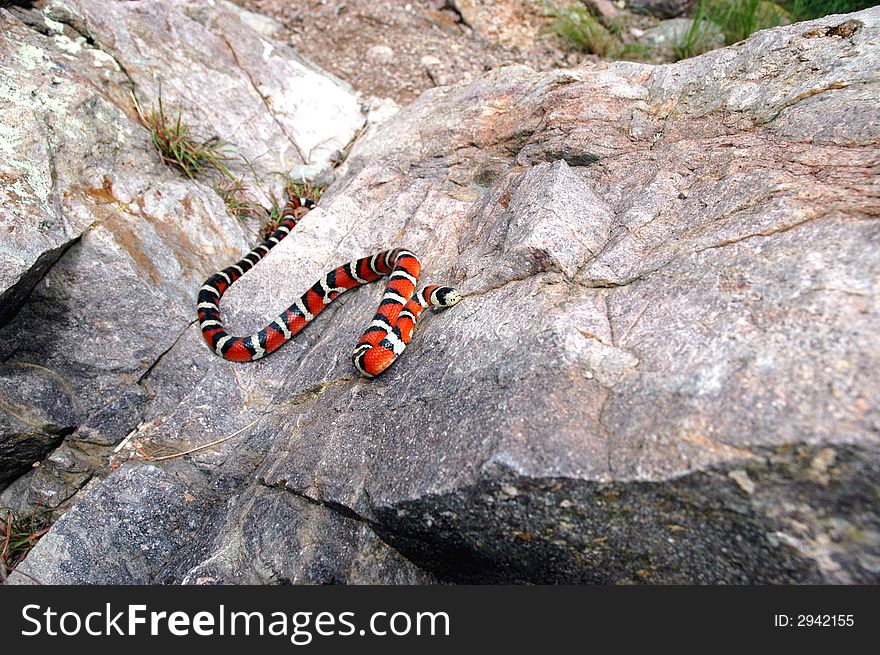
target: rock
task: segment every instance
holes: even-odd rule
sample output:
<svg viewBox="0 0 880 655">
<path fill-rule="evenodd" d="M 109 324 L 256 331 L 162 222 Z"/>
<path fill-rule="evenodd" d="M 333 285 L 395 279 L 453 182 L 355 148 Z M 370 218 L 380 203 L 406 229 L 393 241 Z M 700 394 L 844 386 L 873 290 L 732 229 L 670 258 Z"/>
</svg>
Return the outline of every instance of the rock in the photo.
<svg viewBox="0 0 880 655">
<path fill-rule="evenodd" d="M 534 47 L 537 40 L 545 27 L 541 9 L 529 0 L 454 0 L 454 5 L 463 23 L 471 28 L 478 34 L 484 38 L 523 50 L 528 50 Z"/>
<path fill-rule="evenodd" d="M 873 390 L 880 387 L 880 263 L 876 199 L 880 8 L 760 32 L 741 44 L 665 67 L 624 62 L 544 73 L 516 65 L 490 71 L 468 84 L 430 90 L 358 141 L 316 210 L 223 297 L 224 318 L 237 334 L 260 327 L 335 264 L 394 245 L 407 245 L 422 258 L 424 280 L 456 284 L 466 296 L 457 307 L 425 316 L 401 361 L 375 381 L 363 380 L 353 371 L 349 354 L 383 292 L 376 284 L 346 295 L 275 355 L 248 365 L 233 365 L 207 351 L 195 326 L 185 329 L 134 385 L 151 393 L 133 403 L 142 452 L 179 452 L 227 439 L 183 457 L 146 466 L 134 458 L 90 490 L 40 541 L 19 570 L 39 580 L 185 583 L 376 581 L 583 583 L 877 583 L 880 414 Z M 105 557 L 121 528 L 143 522 L 129 544 L 147 544 L 148 557 L 124 549 Z M 66 266 L 69 294 L 83 284 L 75 275 L 91 260 L 70 251 L 53 267 Z M 79 326 L 40 322 L 46 342 L 91 328 L 82 317 Z M 63 556 L 75 542 L 76 568 Z M 154 520 L 139 508 L 164 507 Z M 127 575 L 117 564 L 132 559 Z"/>
<path fill-rule="evenodd" d="M 125 467 L 107 477 L 107 485 L 98 485 L 52 527 L 53 540 L 38 552 L 29 553 L 27 569 L 41 571 L 34 578 L 42 584 L 146 584 L 157 576 L 171 557 L 183 547 L 205 521 L 204 508 L 196 501 L 187 484 L 172 473 L 151 465 Z M 29 584 L 34 580 L 14 572 L 7 582 L 11 584 Z M 94 561 L 93 551 L 103 552 L 99 562 Z M 61 565 L 57 567 L 49 562 L 57 562 Z"/>
<path fill-rule="evenodd" d="M 0 262 L 3 324 L 0 336 L 0 489 L 58 447 L 18 488 L 21 498 L 54 508 L 93 476 L 96 462 L 140 422 L 152 392 L 142 378 L 192 322 L 196 288 L 218 265 L 247 249 L 250 235 L 229 213 L 207 179 L 195 184 L 160 163 L 148 133 L 137 118 L 132 93 L 146 109 L 161 85 L 166 109 L 183 104 L 185 120 L 204 138 L 212 134 L 227 136 L 247 156 L 269 193 L 283 178 L 277 167 L 283 162 L 303 162 L 297 152 L 304 149 L 321 169 L 347 144 L 365 123 L 356 97 L 345 88 L 304 66 L 288 48 L 267 43 L 224 7 L 208 16 L 187 17 L 199 7 L 185 2 L 103 3 L 85 2 L 51 3 L 42 11 L 0 12 L 0 150 L 2 248 Z M 244 164 L 229 164 L 243 176 L 252 174 Z M 58 446 L 67 434 L 78 446 Z M 314 88 L 311 94 L 299 93 L 299 83 Z"/>
<path fill-rule="evenodd" d="M 387 121 L 399 112 L 400 107 L 394 100 L 387 98 L 369 97 L 364 100 L 362 107 L 366 114 L 367 130 L 375 130 L 376 127 Z"/>
<path fill-rule="evenodd" d="M 5 368 L 0 374 L 0 432 L 0 486 L 31 468 L 32 464 L 40 462 L 47 453 L 60 443 L 64 436 L 72 432 L 76 427 L 75 399 L 70 397 L 62 379 L 50 370 L 33 364 L 13 364 Z"/>
<path fill-rule="evenodd" d="M 676 48 L 680 48 L 685 43 L 694 24 L 694 20 L 690 18 L 675 18 L 662 21 L 659 24 L 644 31 L 639 40 L 643 44 L 661 51 L 665 57 L 670 58 L 674 56 Z M 725 38 L 720 28 L 714 22 L 704 19 L 694 38 L 693 49 L 698 54 L 725 46 Z"/>
<path fill-rule="evenodd" d="M 81 0 L 74 2 L 50 2 L 44 12 L 54 20 L 80 25 L 87 37 L 103 45 L 127 73 L 144 104 L 149 105 L 161 94 L 167 107 L 181 106 L 191 121 L 230 142 L 266 176 L 289 169 L 293 164 L 327 162 L 332 152 L 344 146 L 364 123 L 356 100 L 348 89 L 301 61 L 288 46 L 264 38 L 224 4 L 212 7 L 192 0 L 146 1 L 135 12 L 128 3 Z M 217 93 L 219 84 L 224 85 L 222 97 Z M 242 106 L 252 111 L 242 117 Z M 168 33 L 168 24 L 175 24 L 176 29 Z M 215 96 L 218 102 L 204 101 Z"/>
<path fill-rule="evenodd" d="M 765 29 L 775 27 L 781 25 L 787 25 L 791 24 L 791 17 L 785 8 L 776 3 L 766 0 L 760 0 L 756 12 L 757 29 Z"/>
<path fill-rule="evenodd" d="M 313 582 L 363 584 L 371 583 L 422 584 L 433 580 L 378 539 L 367 526 L 282 491 L 256 486 L 221 503 L 230 513 L 215 523 L 203 499 L 196 497 L 190 473 L 170 472 L 153 465 L 127 466 L 113 473 L 52 527 L 53 543 L 28 555 L 28 564 L 9 577 L 9 584 L 33 584 L 34 579 L 43 584 L 131 584 L 179 580 L 185 584 L 213 584 L 225 581 L 241 584 Z M 182 561 L 176 557 L 200 531 L 222 555 L 204 561 L 205 547 L 193 550 Z M 104 551 L 101 563 L 92 562 L 92 548 Z M 51 562 L 61 559 L 65 562 L 56 569 Z"/>
<path fill-rule="evenodd" d="M 239 584 L 294 584 L 311 583 L 334 584 L 424 584 L 436 581 L 432 576 L 419 569 L 378 538 L 369 525 L 277 488 L 253 485 L 232 498 L 211 526 L 211 537 L 197 542 L 200 548 L 191 552 L 162 574 L 157 580 L 187 584 L 234 583 Z"/>
<path fill-rule="evenodd" d="M 273 37 L 283 29 L 283 24 L 279 21 L 266 15 L 249 11 L 227 0 L 221 0 L 221 3 L 225 9 L 235 13 L 246 25 L 261 35 L 267 37 Z"/>
<path fill-rule="evenodd" d="M 104 470 L 106 465 L 106 448 L 80 440 L 65 440 L 47 455 L 34 458 L 26 473 L 15 479 L 0 494 L 0 507 L 10 508 L 20 515 L 26 515 L 38 507 L 43 511 L 50 510 L 52 518 L 57 518 L 75 503 L 79 492 L 90 483 L 99 481 L 101 476 L 95 473 Z M 47 430 L 39 436 L 51 435 Z"/>
<path fill-rule="evenodd" d="M 611 25 L 620 15 L 620 11 L 611 0 L 584 0 L 584 4 L 588 10 L 603 22 L 607 26 Z"/>
<path fill-rule="evenodd" d="M 335 177 L 332 166 L 328 163 L 321 164 L 297 165 L 288 172 L 288 178 L 298 183 L 323 188 L 327 187 L 333 182 Z"/>
<path fill-rule="evenodd" d="M 20 23 L 2 19 L 4 24 L 0 37 L 0 52 L 3 67 L 0 71 L 0 155 L 0 227 L 3 237 L 0 253 L 0 326 L 5 325 L 16 313 L 35 286 L 65 251 L 78 240 L 91 221 L 89 216 L 64 198 L 61 192 L 68 183 L 89 184 L 101 192 L 101 173 L 116 164 L 114 142 L 126 138 L 122 126 L 113 126 L 113 120 L 122 112 L 104 97 L 88 95 L 81 87 L 58 75 L 63 62 L 51 60 L 47 52 L 25 38 L 31 30 Z M 120 82 L 121 74 L 107 67 L 86 48 L 78 65 L 70 64 L 75 72 Z M 78 141 L 64 140 L 65 135 L 74 133 L 81 137 Z M 80 113 L 70 108 L 83 107 Z"/>
<path fill-rule="evenodd" d="M 383 45 L 376 45 L 369 48 L 366 52 L 366 58 L 373 63 L 386 64 L 393 62 L 395 57 L 394 51 L 391 47 Z"/>
<path fill-rule="evenodd" d="M 650 15 L 659 18 L 674 18 L 680 16 L 696 4 L 694 0 L 626 0 L 625 7 L 630 11 L 637 13 Z"/>
</svg>

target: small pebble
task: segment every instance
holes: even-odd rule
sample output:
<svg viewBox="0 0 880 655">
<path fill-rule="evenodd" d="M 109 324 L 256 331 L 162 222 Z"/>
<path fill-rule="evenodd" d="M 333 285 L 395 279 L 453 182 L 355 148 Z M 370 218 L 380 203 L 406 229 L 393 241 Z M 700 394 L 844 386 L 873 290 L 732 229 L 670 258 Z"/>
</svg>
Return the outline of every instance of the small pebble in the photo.
<svg viewBox="0 0 880 655">
<path fill-rule="evenodd" d="M 369 48 L 366 52 L 366 58 L 371 61 L 378 63 L 389 63 L 393 61 L 395 57 L 393 49 L 388 46 L 382 45 L 376 45 Z"/>
</svg>

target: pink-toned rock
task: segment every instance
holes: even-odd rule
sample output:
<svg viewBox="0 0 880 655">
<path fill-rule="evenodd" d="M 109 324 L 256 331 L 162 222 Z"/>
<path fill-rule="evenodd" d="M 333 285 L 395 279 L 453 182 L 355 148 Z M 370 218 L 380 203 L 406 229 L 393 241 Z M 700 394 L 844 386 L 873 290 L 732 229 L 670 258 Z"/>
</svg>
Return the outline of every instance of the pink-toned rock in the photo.
<svg viewBox="0 0 880 655">
<path fill-rule="evenodd" d="M 616 5 L 610 0 L 583 0 L 586 7 L 606 24 L 611 24 L 621 14 Z"/>
</svg>

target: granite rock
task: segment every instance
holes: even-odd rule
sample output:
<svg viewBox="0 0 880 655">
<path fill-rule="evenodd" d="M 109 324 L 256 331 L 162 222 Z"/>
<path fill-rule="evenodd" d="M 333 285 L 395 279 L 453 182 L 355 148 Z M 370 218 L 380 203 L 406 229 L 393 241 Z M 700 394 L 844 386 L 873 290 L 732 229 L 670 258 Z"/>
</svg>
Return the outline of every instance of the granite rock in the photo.
<svg viewBox="0 0 880 655">
<path fill-rule="evenodd" d="M 148 520 L 137 508 L 176 494 L 172 535 L 135 563 L 129 582 L 413 581 L 571 583 L 877 583 L 880 557 L 877 478 L 880 471 L 880 287 L 877 98 L 880 66 L 880 8 L 760 32 L 743 43 L 669 66 L 617 63 L 544 73 L 520 66 L 497 68 L 467 84 L 431 90 L 358 140 L 316 209 L 223 299 L 224 317 L 234 333 L 260 328 L 328 268 L 389 246 L 408 246 L 421 256 L 425 280 L 455 284 L 466 296 L 459 306 L 425 316 L 401 361 L 375 381 L 358 378 L 349 357 L 382 292 L 375 284 L 343 296 L 295 340 L 270 357 L 248 365 L 232 365 L 207 351 L 194 324 L 179 333 L 139 379 L 138 440 L 147 452 L 186 450 L 232 437 L 167 463 L 127 462 L 99 483 L 43 537 L 19 570 L 42 581 L 125 581 L 105 556 L 121 521 Z M 72 294 L 83 284 L 76 278 L 98 252 L 72 249 L 59 260 Z M 91 329 L 83 317 L 81 327 L 40 322 L 45 341 Z M 146 484 L 136 505 L 124 503 L 137 476 L 150 474 L 168 485 Z M 58 554 L 92 534 L 96 547 L 79 551 L 75 571 Z M 22 313 L 6 329 L 24 330 L 32 313 Z M 110 508 L 102 525 L 89 518 L 99 505 Z M 226 252 L 210 252 L 214 264 L 232 262 Z M 136 557 L 121 544 L 117 562 Z M 274 552 L 280 542 L 296 545 L 291 553 Z"/>
</svg>

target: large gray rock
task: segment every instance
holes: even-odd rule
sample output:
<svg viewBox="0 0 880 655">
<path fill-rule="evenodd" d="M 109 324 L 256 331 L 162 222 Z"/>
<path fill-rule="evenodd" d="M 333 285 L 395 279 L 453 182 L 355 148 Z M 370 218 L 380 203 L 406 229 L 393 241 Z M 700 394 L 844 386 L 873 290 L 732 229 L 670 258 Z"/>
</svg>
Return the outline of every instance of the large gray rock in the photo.
<svg viewBox="0 0 880 655">
<path fill-rule="evenodd" d="M 329 510 L 322 505 L 280 489 L 255 482 L 227 500 L 216 515 L 206 522 L 211 535 L 194 541 L 196 547 L 172 558 L 172 564 L 155 580 L 191 584 L 234 583 L 238 584 L 293 583 L 348 584 L 424 584 L 434 582 L 434 578 L 417 567 L 380 539 L 369 525 L 355 516 Z"/>
<path fill-rule="evenodd" d="M 44 10 L 0 9 L 0 290 L 0 486 L 39 462 L 68 433 L 77 444 L 28 474 L 31 481 L 3 499 L 12 506 L 55 505 L 90 477 L 91 445 L 113 446 L 140 422 L 152 392 L 142 378 L 192 322 L 196 289 L 217 263 L 235 258 L 254 236 L 228 212 L 208 180 L 193 183 L 160 163 L 147 130 L 139 123 L 133 96 L 146 111 L 162 92 L 166 113 L 175 118 L 178 106 L 197 137 L 220 136 L 250 161 L 266 192 L 279 192 L 284 173 L 294 164 L 326 164 L 365 123 L 356 98 L 346 87 L 304 63 L 288 47 L 265 40 L 224 4 L 209 11 L 203 2 L 103 2 L 49 2 Z M 228 164 L 248 181 L 252 171 L 242 162 Z"/>
<path fill-rule="evenodd" d="M 507 66 L 466 85 L 432 90 L 359 142 L 318 209 L 224 297 L 223 310 L 233 331 L 244 333 L 274 316 L 328 267 L 391 245 L 406 245 L 421 254 L 426 280 L 455 283 L 467 297 L 455 308 L 426 316 L 402 360 L 376 381 L 357 378 L 348 355 L 382 293 L 377 284 L 344 296 L 293 342 L 261 362 L 235 366 L 211 354 L 192 325 L 144 375 L 139 441 L 147 449 L 190 449 L 233 434 L 227 441 L 155 467 L 183 479 L 205 525 L 161 549 L 161 565 L 138 566 L 128 579 L 168 582 L 380 581 L 539 582 L 877 582 L 880 578 L 880 528 L 877 477 L 880 472 L 880 287 L 876 190 L 880 8 L 759 33 L 741 45 L 666 67 L 624 63 L 549 73 Z M 115 541 L 112 525 L 142 515 L 125 504 L 130 477 L 143 467 L 132 460 L 89 492 L 111 512 L 100 525 L 73 509 L 42 539 L 20 569 L 34 578 L 62 582 L 122 580 L 103 560 Z M 60 553 L 73 536 L 97 532 L 95 549 L 79 552 L 77 570 L 66 568 Z M 166 492 L 146 489 L 142 502 L 158 502 Z M 313 552 L 316 530 L 326 537 Z M 70 260 L 71 274 L 87 262 Z M 44 323 L 48 339 L 58 328 Z"/>
<path fill-rule="evenodd" d="M 242 493 L 223 499 L 197 492 L 199 475 L 191 470 L 164 470 L 152 465 L 122 467 L 88 493 L 52 527 L 53 540 L 29 555 L 29 569 L 41 571 L 39 581 L 45 584 L 64 584 L 74 580 L 84 584 L 144 584 L 171 577 L 182 564 L 180 556 L 185 553 L 184 562 L 196 563 L 183 582 L 193 584 L 321 581 L 327 583 L 364 583 L 379 582 L 407 584 L 428 583 L 431 579 L 377 538 L 370 529 L 354 519 L 344 517 L 282 491 L 258 486 L 245 488 Z M 218 521 L 211 513 L 210 500 L 224 508 Z M 200 532 L 205 538 L 205 544 L 194 550 L 192 543 Z M 13 573 L 12 582 L 33 582 L 25 576 Z M 94 560 L 94 552 L 104 552 L 99 562 Z"/>
<path fill-rule="evenodd" d="M 63 584 L 73 580 L 86 584 L 147 584 L 159 574 L 168 558 L 183 548 L 205 521 L 205 508 L 191 492 L 187 484 L 171 472 L 152 466 L 130 466 L 116 471 L 107 478 L 107 484 L 97 486 L 84 496 L 74 509 L 67 513 L 52 527 L 53 539 L 40 550 L 29 553 L 30 566 L 41 571 L 39 581 L 45 584 Z M 16 579 L 30 581 L 24 576 L 13 574 L 12 582 Z M 104 553 L 98 562 L 93 555 L 97 552 Z"/>
<path fill-rule="evenodd" d="M 63 192 L 73 185 L 102 191 L 102 176 L 123 162 L 125 155 L 117 145 L 130 137 L 127 124 L 118 122 L 122 112 L 106 97 L 83 84 L 71 83 L 76 74 L 118 84 L 125 78 L 103 60 L 86 55 L 68 62 L 64 52 L 49 53 L 37 44 L 47 41 L 3 10 L 0 14 L 0 199 L 0 227 L 3 237 L 0 243 L 0 327 L 9 321 L 34 287 L 63 253 L 78 239 L 94 218 L 82 208 L 81 193 L 72 199 Z"/>
</svg>

